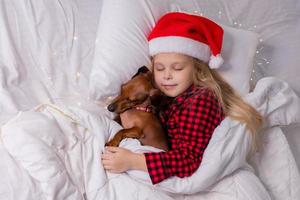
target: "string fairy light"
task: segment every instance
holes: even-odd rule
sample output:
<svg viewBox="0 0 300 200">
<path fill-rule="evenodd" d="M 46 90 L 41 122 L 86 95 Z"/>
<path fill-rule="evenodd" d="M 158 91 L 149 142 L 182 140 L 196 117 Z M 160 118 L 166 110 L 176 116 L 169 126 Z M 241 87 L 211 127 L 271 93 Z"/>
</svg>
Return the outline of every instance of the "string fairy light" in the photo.
<svg viewBox="0 0 300 200">
<path fill-rule="evenodd" d="M 255 53 L 253 68 L 251 72 L 250 85 L 253 87 L 256 83 L 260 77 L 259 78 L 259 73 L 261 73 L 261 68 L 265 67 L 270 64 L 269 60 L 263 56 L 264 50 L 264 42 L 263 38 L 259 38 L 259 44 Z M 189 10 L 193 13 L 200 16 L 209 15 L 208 17 L 215 18 L 220 20 L 226 17 L 226 12 L 223 10 L 217 10 L 214 12 L 206 12 L 202 10 Z M 87 96 L 85 100 L 86 100 L 100 106 L 101 107 L 106 109 L 107 105 L 112 101 L 115 96 L 114 95 L 105 97 L 100 100 L 95 100 Z M 234 19 L 234 20 L 231 24 L 232 27 L 249 30 L 256 31 L 257 25 L 248 26 L 242 22 L 238 19 Z M 47 87 L 54 87 L 54 81 L 53 83 L 54 78 L 49 74 L 45 68 L 44 70 L 47 77 Z M 82 75 L 80 70 L 75 71 L 75 78 L 77 84 L 82 76 Z M 65 53 L 65 51 L 61 51 L 55 50 L 57 51 L 53 51 L 53 56 L 60 56 L 60 54 Z M 83 97 L 79 94 L 74 94 L 69 98 L 77 98 L 82 99 Z M 84 101 L 75 101 L 76 105 L 80 107 L 84 105 Z M 78 42 L 80 38 L 75 34 L 71 40 Z M 98 44 L 100 40 L 99 38 L 95 38 L 94 45 Z M 52 102 L 53 100 L 49 98 L 49 102 Z"/>
<path fill-rule="evenodd" d="M 80 71 L 77 71 L 76 76 L 76 81 L 78 81 L 80 79 L 81 75 Z"/>
<path fill-rule="evenodd" d="M 263 38 L 259 38 L 259 44 L 255 52 L 254 60 L 253 64 L 253 68 L 251 72 L 250 83 L 250 88 L 253 89 L 257 81 L 263 76 L 262 69 L 264 68 L 271 63 L 268 59 L 264 57 L 264 42 Z M 236 19 L 232 22 L 231 26 L 232 26 L 239 29 L 243 29 L 251 31 L 257 32 L 257 24 L 252 25 L 248 26 L 247 25 L 242 23 L 239 19 Z M 217 19 L 221 19 L 222 16 L 226 16 L 227 15 L 222 12 L 222 10 L 217 10 L 215 14 L 212 14 L 214 12 L 209 12 L 212 16 L 209 17 Z M 203 12 L 198 10 L 192 10 L 193 13 L 198 15 L 203 16 Z"/>
</svg>

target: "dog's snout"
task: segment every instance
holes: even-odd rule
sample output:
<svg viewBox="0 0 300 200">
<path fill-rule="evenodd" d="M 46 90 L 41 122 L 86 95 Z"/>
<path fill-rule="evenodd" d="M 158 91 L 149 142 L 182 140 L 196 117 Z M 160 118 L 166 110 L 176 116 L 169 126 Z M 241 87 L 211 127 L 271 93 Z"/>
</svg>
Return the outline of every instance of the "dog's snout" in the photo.
<svg viewBox="0 0 300 200">
<path fill-rule="evenodd" d="M 115 111 L 117 106 L 115 105 L 117 104 L 110 104 L 110 106 L 109 104 L 107 108 L 110 112 L 114 112 Z"/>
</svg>

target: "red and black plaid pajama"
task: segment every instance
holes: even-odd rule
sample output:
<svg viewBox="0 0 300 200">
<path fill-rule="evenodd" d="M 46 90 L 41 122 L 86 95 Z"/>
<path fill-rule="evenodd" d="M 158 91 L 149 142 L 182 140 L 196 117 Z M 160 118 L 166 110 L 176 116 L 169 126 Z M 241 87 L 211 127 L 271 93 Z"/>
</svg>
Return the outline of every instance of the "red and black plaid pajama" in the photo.
<svg viewBox="0 0 300 200">
<path fill-rule="evenodd" d="M 204 151 L 208 144 L 214 130 L 220 123 L 223 120 L 224 116 L 221 106 L 211 91 L 207 89 L 191 86 L 187 91 L 175 98 L 169 98 L 163 103 L 167 106 L 161 108 L 161 120 L 167 134 L 170 145 L 170 149 L 168 152 L 152 153 L 145 153 L 146 162 L 149 174 L 153 184 L 158 183 L 167 178 L 172 176 L 185 177 L 192 175 L 199 167 Z"/>
</svg>

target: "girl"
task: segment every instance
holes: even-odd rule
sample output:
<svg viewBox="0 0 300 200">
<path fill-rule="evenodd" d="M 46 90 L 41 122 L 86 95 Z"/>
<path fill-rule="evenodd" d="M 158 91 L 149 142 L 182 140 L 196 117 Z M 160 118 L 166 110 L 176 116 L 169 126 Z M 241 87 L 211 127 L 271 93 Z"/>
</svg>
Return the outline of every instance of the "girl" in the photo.
<svg viewBox="0 0 300 200">
<path fill-rule="evenodd" d="M 105 169 L 114 173 L 119 173 L 131 169 L 143 170 L 149 173 L 152 183 L 156 184 L 171 176 L 185 177 L 193 174 L 200 165 L 204 152 L 215 129 L 220 123 L 227 116 L 246 124 L 253 136 L 255 146 L 255 136 L 262 123 L 261 115 L 253 108 L 242 100 L 242 98 L 236 94 L 231 86 L 225 82 L 215 69 L 221 66 L 223 60 L 220 55 L 222 43 L 223 30 L 219 25 L 204 17 L 175 12 L 164 15 L 158 22 L 148 37 L 149 43 L 149 50 L 152 57 L 152 64 L 154 79 L 157 86 L 166 96 L 161 105 L 160 112 L 160 117 L 163 125 L 168 136 L 170 147 L 170 151 L 166 152 L 138 154 L 122 148 L 114 147 L 107 147 L 107 153 L 102 154 L 102 162 Z M 122 124 L 127 128 L 128 119 L 123 115 L 121 115 Z"/>
</svg>

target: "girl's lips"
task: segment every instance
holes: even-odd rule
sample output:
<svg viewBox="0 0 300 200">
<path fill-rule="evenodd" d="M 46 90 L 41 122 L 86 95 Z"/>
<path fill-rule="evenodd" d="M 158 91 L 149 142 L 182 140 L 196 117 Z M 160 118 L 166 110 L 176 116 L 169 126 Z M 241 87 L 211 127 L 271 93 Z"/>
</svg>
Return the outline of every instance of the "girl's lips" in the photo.
<svg viewBox="0 0 300 200">
<path fill-rule="evenodd" d="M 162 85 L 163 88 L 168 89 L 166 90 L 172 89 L 177 85 L 175 84 L 171 85 Z"/>
</svg>

